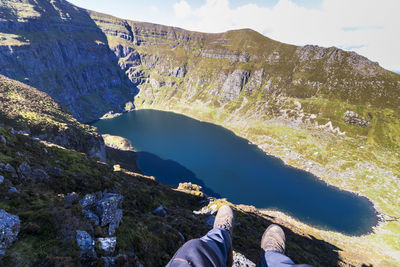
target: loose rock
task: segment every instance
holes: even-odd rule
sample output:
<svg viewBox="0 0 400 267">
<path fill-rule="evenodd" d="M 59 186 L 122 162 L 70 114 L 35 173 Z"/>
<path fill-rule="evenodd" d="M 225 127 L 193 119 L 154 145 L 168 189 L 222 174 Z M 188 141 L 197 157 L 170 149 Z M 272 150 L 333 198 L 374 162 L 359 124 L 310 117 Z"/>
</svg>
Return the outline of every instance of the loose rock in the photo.
<svg viewBox="0 0 400 267">
<path fill-rule="evenodd" d="M 123 213 L 122 209 L 117 209 L 119 210 L 116 210 L 113 218 L 109 225 L 109 229 L 108 233 L 109 235 L 113 235 L 118 227 L 122 219 Z"/>
<path fill-rule="evenodd" d="M 43 181 L 49 180 L 50 177 L 49 176 L 46 171 L 45 171 L 41 169 L 36 169 L 34 170 L 33 170 L 32 174 L 32 178 Z"/>
<path fill-rule="evenodd" d="M 82 213 L 96 226 L 98 226 L 100 221 L 99 217 L 96 214 L 89 210 L 82 210 Z"/>
<path fill-rule="evenodd" d="M 4 181 L 4 177 L 0 175 L 0 183 L 1 185 Z"/>
<path fill-rule="evenodd" d="M 254 267 L 257 265 L 251 261 L 245 257 L 245 256 L 240 253 L 234 251 L 233 262 L 232 266 L 235 267 Z"/>
<path fill-rule="evenodd" d="M 99 248 L 107 254 L 105 255 L 111 255 L 115 250 L 117 241 L 116 237 L 107 237 L 105 238 L 99 238 L 97 239 L 99 243 Z"/>
<path fill-rule="evenodd" d="M 7 142 L 4 136 L 0 135 L 0 140 L 5 146 L 7 143 Z"/>
<path fill-rule="evenodd" d="M 105 194 L 103 199 L 102 199 L 96 203 L 96 212 L 99 216 L 101 221 L 101 226 L 105 226 L 109 223 L 109 234 L 112 235 L 115 231 L 119 224 L 122 218 L 122 210 L 118 207 L 122 204 L 123 196 L 116 194 L 108 193 Z"/>
<path fill-rule="evenodd" d="M 32 172 L 31 168 L 27 162 L 23 162 L 18 168 L 18 172 L 22 179 L 23 178 L 29 178 L 31 176 Z"/>
<path fill-rule="evenodd" d="M 11 173 L 13 178 L 14 178 L 18 177 L 15 169 L 11 164 L 7 163 L 4 168 L 5 171 Z"/>
<path fill-rule="evenodd" d="M 96 201 L 96 197 L 95 194 L 86 194 L 80 202 L 81 206 L 84 208 L 94 205 Z"/>
<path fill-rule="evenodd" d="M 370 122 L 361 117 L 360 115 L 353 111 L 347 110 L 344 115 L 343 118 L 344 119 L 346 123 L 363 127 L 370 125 Z"/>
<path fill-rule="evenodd" d="M 96 253 L 94 249 L 95 242 L 94 241 L 90 235 L 85 231 L 76 230 L 76 240 L 78 245 L 80 249 L 80 254 L 83 259 L 90 258 L 96 258 Z"/>
<path fill-rule="evenodd" d="M 0 209 L 0 255 L 4 255 L 5 249 L 9 248 L 16 239 L 20 230 L 20 220 L 18 216 L 10 214 L 5 211 Z"/>
<path fill-rule="evenodd" d="M 167 213 L 164 207 L 163 206 L 159 206 L 159 207 L 152 211 L 153 214 L 161 217 L 165 217 L 167 214 Z"/>
<path fill-rule="evenodd" d="M 16 187 L 11 187 L 8 192 L 11 193 L 19 193 L 18 189 L 14 188 Z"/>
</svg>

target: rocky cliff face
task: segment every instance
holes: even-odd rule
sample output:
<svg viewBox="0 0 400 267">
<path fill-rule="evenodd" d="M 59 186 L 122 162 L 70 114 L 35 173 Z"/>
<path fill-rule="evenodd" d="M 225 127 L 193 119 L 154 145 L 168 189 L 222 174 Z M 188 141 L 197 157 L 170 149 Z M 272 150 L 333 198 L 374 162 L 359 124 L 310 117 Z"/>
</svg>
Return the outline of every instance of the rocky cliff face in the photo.
<svg viewBox="0 0 400 267">
<path fill-rule="evenodd" d="M 76 7 L 63 0 L 51 1 L 42 0 L 38 1 L 29 0 L 19 1 L 1 0 L 0 5 L 0 74 L 26 83 L 46 92 L 58 102 L 68 108 L 79 121 L 92 121 L 111 110 L 118 112 L 122 110 L 125 102 L 132 101 L 137 89 L 124 74 L 118 66 L 117 59 L 109 48 L 105 35 L 101 32 L 85 10 Z"/>
<path fill-rule="evenodd" d="M 272 92 L 284 97 L 304 98 L 319 97 L 344 101 L 350 104 L 368 104 L 379 108 L 384 107 L 397 108 L 396 101 L 400 100 L 400 80 L 399 75 L 385 70 L 377 64 L 353 52 L 347 52 L 334 47 L 326 48 L 309 45 L 298 47 L 277 42 L 250 30 L 232 31 L 220 34 L 209 34 L 186 31 L 181 29 L 146 23 L 122 20 L 95 12 L 90 12 L 91 17 L 107 36 L 111 48 L 119 59 L 119 64 L 135 84 L 146 84 L 141 87 L 142 91 L 151 91 L 154 98 L 143 97 L 143 102 L 157 102 L 159 88 L 165 87 L 161 98 L 173 90 L 177 93 L 168 97 L 168 103 L 177 100 L 187 102 L 217 100 L 221 103 L 228 101 L 243 101 L 240 97 L 245 90 L 249 101 L 252 93 L 256 92 L 260 105 L 269 101 Z M 185 94 L 195 89 L 195 94 Z"/>
</svg>

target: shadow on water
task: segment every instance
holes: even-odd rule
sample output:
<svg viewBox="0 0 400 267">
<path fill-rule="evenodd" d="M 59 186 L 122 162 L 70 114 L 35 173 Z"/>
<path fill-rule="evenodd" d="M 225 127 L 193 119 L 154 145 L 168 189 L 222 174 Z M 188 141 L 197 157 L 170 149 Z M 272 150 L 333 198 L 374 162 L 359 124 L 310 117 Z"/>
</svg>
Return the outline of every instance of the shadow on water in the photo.
<svg viewBox="0 0 400 267">
<path fill-rule="evenodd" d="M 217 198 L 221 198 L 220 195 L 209 188 L 205 186 L 204 182 L 196 177 L 195 173 L 194 173 L 182 165 L 175 161 L 171 160 L 166 160 L 161 158 L 154 154 L 147 152 L 137 152 L 138 161 L 138 166 L 146 175 L 150 175 L 155 177 L 161 182 L 177 186 L 181 182 L 190 182 L 202 186 L 202 191 L 206 194 Z"/>
</svg>

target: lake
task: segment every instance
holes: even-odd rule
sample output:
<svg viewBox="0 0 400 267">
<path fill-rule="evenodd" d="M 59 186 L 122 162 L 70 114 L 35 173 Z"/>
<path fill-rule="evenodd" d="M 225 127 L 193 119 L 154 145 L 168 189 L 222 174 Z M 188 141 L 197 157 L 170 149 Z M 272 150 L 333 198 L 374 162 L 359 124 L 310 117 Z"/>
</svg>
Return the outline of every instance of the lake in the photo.
<svg viewBox="0 0 400 267">
<path fill-rule="evenodd" d="M 322 229 L 332 230 L 351 235 L 361 235 L 370 232 L 378 221 L 377 214 L 370 201 L 364 198 L 329 185 L 307 172 L 285 165 L 280 159 L 267 155 L 255 145 L 249 144 L 248 140 L 238 137 L 232 132 L 220 126 L 196 120 L 186 116 L 169 112 L 150 110 L 139 110 L 124 114 L 119 117 L 94 123 L 101 133 L 121 136 L 127 138 L 138 152 L 138 166 L 147 175 L 155 176 L 159 181 L 173 185 L 177 185 L 181 182 L 191 182 L 202 186 L 205 193 L 211 196 L 227 198 L 231 203 L 253 205 L 258 208 L 276 209 L 286 213 L 304 222 Z"/>
</svg>

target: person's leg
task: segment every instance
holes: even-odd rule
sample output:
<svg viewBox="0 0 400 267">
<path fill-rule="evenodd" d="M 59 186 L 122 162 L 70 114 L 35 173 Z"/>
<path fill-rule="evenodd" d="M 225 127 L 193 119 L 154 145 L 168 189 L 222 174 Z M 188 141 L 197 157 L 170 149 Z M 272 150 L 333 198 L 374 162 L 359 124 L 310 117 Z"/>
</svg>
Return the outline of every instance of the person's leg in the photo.
<svg viewBox="0 0 400 267">
<path fill-rule="evenodd" d="M 288 257 L 281 253 L 274 251 L 269 251 L 265 252 L 261 260 L 261 266 L 264 267 L 276 267 L 293 266 L 294 264 L 294 262 Z"/>
<path fill-rule="evenodd" d="M 224 264 L 222 266 L 226 265 L 230 266 L 232 263 L 232 256 L 233 258 L 232 249 L 232 244 L 231 237 L 228 231 L 222 228 L 214 228 L 201 238 L 201 240 L 208 244 L 212 250 L 218 252 L 220 262 Z"/>
<path fill-rule="evenodd" d="M 261 259 L 261 266 L 276 267 L 294 266 L 294 262 L 288 257 L 284 255 L 285 247 L 285 235 L 281 227 L 277 226 L 279 225 L 271 224 L 266 230 L 263 235 L 261 242 L 261 248 L 265 251 Z"/>
<path fill-rule="evenodd" d="M 167 265 L 168 266 L 230 266 L 232 263 L 232 243 L 230 234 L 231 234 L 233 227 L 233 213 L 231 208 L 227 205 L 220 207 L 214 223 L 214 228 L 207 233 L 206 235 L 199 239 L 190 240 L 181 247 Z"/>
</svg>

